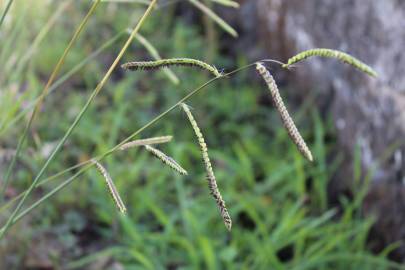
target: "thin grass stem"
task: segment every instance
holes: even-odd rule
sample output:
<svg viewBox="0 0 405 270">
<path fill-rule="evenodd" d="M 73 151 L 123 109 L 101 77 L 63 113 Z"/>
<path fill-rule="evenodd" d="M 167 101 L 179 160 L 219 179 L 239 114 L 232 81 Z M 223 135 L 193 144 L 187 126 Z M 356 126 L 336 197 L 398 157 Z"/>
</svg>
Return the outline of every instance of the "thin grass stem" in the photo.
<svg viewBox="0 0 405 270">
<path fill-rule="evenodd" d="M 6 15 L 7 15 L 14 0 L 9 0 L 5 9 L 1 17 L 0 22 L 0 29 L 5 19 Z"/>
<path fill-rule="evenodd" d="M 211 79 L 192 91 L 166 110 L 157 116 L 149 122 L 134 132 L 121 142 L 109 150 L 98 156 L 92 159 L 98 161 L 103 159 L 119 149 L 123 145 L 131 140 L 145 130 L 157 122 L 179 106 L 182 102 L 183 103 L 203 89 L 212 83 L 220 79 L 227 78 L 241 71 L 256 65 L 256 62 L 254 62 L 239 68 L 227 73 L 220 77 L 216 77 Z M 53 189 L 31 205 L 25 209 L 19 214 L 14 216 L 13 220 L 8 220 L 9 226 L 14 224 L 26 215 L 35 209 L 44 202 L 50 198 L 58 192 L 67 186 L 84 173 L 94 165 L 90 161 L 86 161 L 71 167 L 51 177 L 51 178 L 56 179 L 57 175 L 61 175 L 67 172 L 77 168 L 81 167 L 81 169 L 73 175 Z M 4 225 L 0 231 L 0 235 L 3 235 L 6 230 Z M 25 197 L 29 189 L 22 195 Z M 48 179 L 49 182 L 52 179 Z"/>
<path fill-rule="evenodd" d="M 108 40 L 99 48 L 84 59 L 56 81 L 49 89 L 47 96 L 57 89 L 61 85 L 69 79 L 88 63 L 95 58 L 101 53 L 112 45 L 123 36 L 127 33 L 127 30 L 123 30 Z M 40 99 L 40 95 L 37 98 L 26 107 L 12 119 L 8 123 L 7 125 L 0 126 L 0 136 L 5 132 L 19 120 L 31 109 L 38 104 Z"/>
<path fill-rule="evenodd" d="M 113 71 L 118 64 L 122 57 L 137 33 L 152 10 L 157 0 L 152 0 L 149 6 L 140 19 L 131 34 L 108 70 L 103 78 L 97 86 L 76 118 L 63 137 L 59 142 L 35 178 L 31 185 L 18 204 L 16 208 L 12 214 L 8 219 L 6 224 L 3 229 L 0 233 L 0 239 L 4 236 L 11 224 L 14 218 L 18 213 L 29 194 L 31 193 L 49 165 L 71 134 L 84 115 L 90 105 L 94 99 L 104 86 L 111 75 Z M 94 3 L 99 3 L 99 0 Z"/>
<path fill-rule="evenodd" d="M 100 2 L 100 0 L 96 0 L 92 5 L 85 17 L 79 25 L 69 43 L 62 54 L 41 94 L 38 102 L 35 107 L 23 132 L 18 142 L 16 152 L 7 170 L 6 174 L 4 178 L 4 183 L 2 191 L 0 195 L 0 201 L 2 201 L 5 192 L 7 188 L 10 176 L 14 168 L 16 161 L 17 161 L 23 145 L 37 113 L 39 111 L 43 101 L 49 90 L 49 88 L 58 74 L 69 52 L 78 38 L 88 21 L 91 16 Z M 1 233 L 0 238 L 1 240 Z"/>
</svg>

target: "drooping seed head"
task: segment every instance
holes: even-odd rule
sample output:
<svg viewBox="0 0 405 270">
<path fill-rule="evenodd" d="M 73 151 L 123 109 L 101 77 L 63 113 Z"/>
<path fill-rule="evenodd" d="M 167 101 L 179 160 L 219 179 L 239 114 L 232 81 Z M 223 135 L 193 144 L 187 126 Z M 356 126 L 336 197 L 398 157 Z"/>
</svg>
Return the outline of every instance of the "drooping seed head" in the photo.
<svg viewBox="0 0 405 270">
<path fill-rule="evenodd" d="M 269 90 L 274 104 L 276 108 L 280 115 L 283 124 L 293 142 L 295 143 L 298 149 L 302 154 L 307 159 L 312 162 L 313 158 L 311 152 L 307 146 L 305 142 L 294 123 L 294 122 L 289 114 L 287 109 L 282 99 L 280 94 L 276 83 L 274 79 L 270 73 L 265 67 L 262 63 L 257 63 L 256 68 L 258 72 L 267 84 Z"/>
<path fill-rule="evenodd" d="M 300 53 L 292 57 L 288 61 L 288 63 L 283 65 L 284 68 L 287 68 L 293 65 L 310 57 L 317 56 L 331 58 L 335 58 L 358 69 L 359 70 L 373 77 L 377 77 L 377 73 L 371 67 L 354 57 L 346 53 L 336 50 L 321 48 L 317 48 L 315 49 L 307 50 Z"/>
<path fill-rule="evenodd" d="M 188 174 L 186 170 L 181 167 L 173 158 L 166 155 L 166 154 L 159 150 L 149 145 L 145 145 L 144 148 L 154 156 L 160 160 L 174 170 L 179 173 L 183 175 L 187 175 Z"/>
<path fill-rule="evenodd" d="M 199 60 L 188 58 L 172 58 L 170 59 L 164 59 L 153 61 L 142 61 L 130 62 L 126 63 L 121 66 L 123 69 L 130 70 L 153 70 L 167 67 L 172 66 L 197 67 L 208 71 L 216 77 L 222 77 L 221 73 L 213 66 Z"/>
<path fill-rule="evenodd" d="M 105 167 L 100 163 L 94 159 L 92 159 L 91 162 L 96 165 L 97 168 L 104 178 L 108 188 L 110 194 L 116 206 L 119 210 L 121 213 L 125 214 L 126 212 L 126 208 L 121 198 L 117 189 L 114 184 L 111 177 L 108 173 Z"/>
<path fill-rule="evenodd" d="M 218 188 L 216 180 L 209 157 L 208 153 L 208 149 L 201 131 L 191 112 L 189 108 L 186 104 L 182 103 L 181 106 L 187 115 L 189 121 L 193 129 L 198 141 L 202 155 L 202 157 L 206 172 L 207 176 L 208 185 L 211 195 L 213 196 L 220 211 L 221 216 L 227 229 L 231 230 L 232 225 L 232 221 L 224 201 Z"/>
</svg>

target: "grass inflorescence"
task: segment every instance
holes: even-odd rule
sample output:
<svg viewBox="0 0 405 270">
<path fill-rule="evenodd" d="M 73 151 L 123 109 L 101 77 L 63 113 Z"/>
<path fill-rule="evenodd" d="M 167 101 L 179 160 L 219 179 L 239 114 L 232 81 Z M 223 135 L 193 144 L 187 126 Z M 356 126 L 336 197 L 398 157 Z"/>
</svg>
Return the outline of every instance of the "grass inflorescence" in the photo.
<svg viewBox="0 0 405 270">
<path fill-rule="evenodd" d="M 354 57 L 346 53 L 337 50 L 322 48 L 316 48 L 301 52 L 298 54 L 290 58 L 287 63 L 282 66 L 285 68 L 287 68 L 293 65 L 310 57 L 317 56 L 331 58 L 335 58 L 354 67 L 363 72 L 373 77 L 377 77 L 377 72 L 372 69 L 371 67 Z"/>
<path fill-rule="evenodd" d="M 161 151 L 149 145 L 145 145 L 144 148 L 154 156 L 160 160 L 165 164 L 167 165 L 175 171 L 179 173 L 179 174 L 186 175 L 188 174 L 186 170 L 181 167 L 173 158 L 167 155 Z"/>
<path fill-rule="evenodd" d="M 203 161 L 206 171 L 209 189 L 211 194 L 214 198 L 220 211 L 221 215 L 226 226 L 229 231 L 232 227 L 232 221 L 223 199 L 217 185 L 216 178 L 213 171 L 210 159 L 208 155 L 208 149 L 201 131 L 191 112 L 189 108 L 186 104 L 182 103 L 181 106 L 185 112 L 193 129 L 198 140 L 199 145 L 201 150 Z"/>
<path fill-rule="evenodd" d="M 221 77 L 221 73 L 213 66 L 202 61 L 196 59 L 186 58 L 172 58 L 170 59 L 164 59 L 153 61 L 142 61 L 130 62 L 126 63 L 121 66 L 123 69 L 136 71 L 137 70 L 153 70 L 173 66 L 196 67 L 208 71 L 216 77 Z"/>
<path fill-rule="evenodd" d="M 110 194 L 116 206 L 119 210 L 121 213 L 125 214 L 127 210 L 115 185 L 111 177 L 105 167 L 100 163 L 94 159 L 93 158 L 92 162 L 97 168 L 104 178 L 108 188 Z"/>
<path fill-rule="evenodd" d="M 313 161 L 313 157 L 312 154 L 298 130 L 293 120 L 289 114 L 280 94 L 276 83 L 273 77 L 270 73 L 262 63 L 257 63 L 256 68 L 258 72 L 262 77 L 266 83 L 270 92 L 273 102 L 276 108 L 279 113 L 284 126 L 293 142 L 297 145 L 298 150 L 301 152 L 304 157 L 310 161 Z"/>
</svg>

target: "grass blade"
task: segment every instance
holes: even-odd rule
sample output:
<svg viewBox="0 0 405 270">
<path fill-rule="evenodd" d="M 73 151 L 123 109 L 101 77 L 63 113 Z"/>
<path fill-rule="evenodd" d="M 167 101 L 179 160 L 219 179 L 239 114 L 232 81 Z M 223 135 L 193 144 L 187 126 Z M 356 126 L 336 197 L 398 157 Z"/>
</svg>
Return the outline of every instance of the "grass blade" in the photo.
<svg viewBox="0 0 405 270">
<path fill-rule="evenodd" d="M 221 5 L 234 8 L 238 8 L 240 7 L 239 3 L 236 2 L 231 0 L 211 0 L 211 1 Z"/>
<path fill-rule="evenodd" d="M 8 2 L 6 7 L 1 17 L 0 22 L 0 29 L 5 19 L 6 15 L 7 15 L 14 0 L 9 0 L 9 2 Z"/>
<path fill-rule="evenodd" d="M 6 224 L 0 233 L 0 239 L 4 236 L 11 224 L 14 218 L 18 213 L 26 199 L 35 187 L 38 182 L 51 162 L 64 144 L 75 128 L 87 110 L 91 103 L 104 86 L 111 75 L 113 71 L 118 64 L 122 57 L 142 25 L 152 10 L 157 0 L 152 0 L 152 1 L 148 8 L 143 15 L 139 21 L 129 37 L 119 53 L 110 67 L 101 81 L 94 90 L 90 97 L 76 118 L 63 137 L 59 142 L 39 172 L 23 197 L 18 204 L 16 208 L 8 219 Z M 100 0 L 99 0 L 93 4 L 94 9 L 96 7 Z"/>
<path fill-rule="evenodd" d="M 238 35 L 237 31 L 233 28 L 226 22 L 220 17 L 210 9 L 206 6 L 200 2 L 196 0 L 188 0 L 188 1 L 217 23 L 221 28 L 232 36 L 234 37 L 238 37 Z"/>
<path fill-rule="evenodd" d="M 134 132 L 121 142 L 109 150 L 105 152 L 99 156 L 94 158 L 95 160 L 99 161 L 110 155 L 119 149 L 123 145 L 128 142 L 148 128 L 160 120 L 167 115 L 181 104 L 212 83 L 216 81 L 221 78 L 228 78 L 232 75 L 243 70 L 251 67 L 255 65 L 255 62 L 250 64 L 234 70 L 223 75 L 224 76 L 214 78 L 206 82 L 192 91 L 182 98 L 176 103 L 160 114 L 143 126 Z M 35 209 L 44 202 L 46 201 L 58 192 L 67 186 L 89 169 L 94 165 L 87 161 L 80 164 L 75 165 L 57 174 L 59 175 L 77 168 L 81 167 L 81 169 L 41 198 L 21 212 L 20 214 L 12 214 L 14 215 L 13 219 L 9 218 L 7 222 L 9 226 L 14 224 L 26 215 Z M 6 224 L 0 231 L 0 235 L 4 234 L 6 230 Z M 24 194 L 24 198 L 27 196 L 25 195 L 33 190 L 27 189 Z M 56 177 L 56 175 L 51 177 L 52 178 Z"/>
<path fill-rule="evenodd" d="M 95 58 L 101 53 L 112 45 L 128 32 L 124 30 L 108 40 L 100 47 L 76 65 L 64 75 L 57 80 L 49 89 L 47 96 L 57 89 L 61 85 L 75 74 L 88 63 Z M 38 104 L 39 100 L 40 100 L 40 96 L 37 98 L 25 108 L 16 116 L 10 120 L 8 124 L 0 127 L 0 136 L 5 132 L 19 120 L 31 109 Z"/>
<path fill-rule="evenodd" d="M 19 140 L 17 146 L 16 154 L 14 155 L 5 175 L 3 189 L 0 196 L 0 199 L 2 199 L 7 188 L 10 176 L 14 168 L 16 161 L 18 158 L 26 138 L 29 130 L 30 130 L 35 117 L 41 106 L 43 100 L 47 94 L 50 86 L 53 82 L 60 70 L 70 50 L 73 46 L 76 41 L 93 13 L 101 0 L 97 0 L 91 7 L 85 17 L 79 25 L 61 57 L 58 62 L 53 71 L 48 81 L 41 94 L 38 102 L 35 107 L 25 128 L 22 135 Z"/>
</svg>

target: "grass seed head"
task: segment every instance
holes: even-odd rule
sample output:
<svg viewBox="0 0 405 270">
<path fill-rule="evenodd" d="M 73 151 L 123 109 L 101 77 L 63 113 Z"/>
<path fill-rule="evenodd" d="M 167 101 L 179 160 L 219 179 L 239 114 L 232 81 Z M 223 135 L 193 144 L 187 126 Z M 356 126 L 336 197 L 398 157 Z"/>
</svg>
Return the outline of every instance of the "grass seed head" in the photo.
<svg viewBox="0 0 405 270">
<path fill-rule="evenodd" d="M 292 140 L 296 145 L 301 154 L 307 159 L 312 162 L 313 160 L 312 154 L 298 130 L 293 120 L 289 114 L 280 94 L 276 83 L 274 79 L 270 73 L 262 63 L 257 63 L 256 68 L 259 73 L 266 83 L 270 91 L 273 102 L 276 108 L 280 115 L 283 124 L 289 135 Z"/>
<path fill-rule="evenodd" d="M 172 58 L 170 59 L 164 59 L 153 61 L 144 61 L 130 62 L 126 63 L 121 66 L 123 69 L 130 70 L 152 70 L 159 69 L 171 66 L 197 67 L 204 70 L 208 71 L 216 77 L 222 77 L 221 73 L 213 66 L 199 60 L 188 58 Z"/>
<path fill-rule="evenodd" d="M 145 145 L 144 148 L 154 156 L 159 159 L 165 164 L 177 172 L 183 175 L 187 175 L 188 174 L 186 170 L 181 167 L 174 159 L 166 155 L 166 154 L 159 150 L 149 145 Z"/>
<path fill-rule="evenodd" d="M 287 68 L 293 65 L 310 57 L 317 56 L 331 58 L 335 58 L 358 69 L 359 70 L 373 77 L 377 77 L 377 73 L 371 67 L 354 57 L 346 53 L 336 50 L 321 48 L 317 48 L 315 49 L 307 50 L 300 53 L 292 57 L 288 61 L 288 63 L 283 65 L 284 68 Z"/>
<path fill-rule="evenodd" d="M 126 208 L 120 196 L 118 191 L 113 182 L 112 179 L 106 169 L 102 164 L 97 161 L 93 159 L 91 163 L 95 164 L 99 172 L 101 173 L 105 180 L 110 194 L 113 199 L 114 203 L 121 213 L 125 214 L 126 212 Z"/>
<path fill-rule="evenodd" d="M 220 211 L 221 216 L 227 229 L 231 230 L 232 225 L 232 221 L 224 201 L 218 188 L 216 180 L 209 157 L 208 153 L 208 149 L 201 131 L 191 112 L 189 108 L 186 104 L 182 103 L 181 106 L 185 112 L 193 129 L 199 143 L 200 149 L 202 153 L 203 162 L 204 164 L 207 176 L 208 185 L 211 195 L 213 196 Z"/>
</svg>

